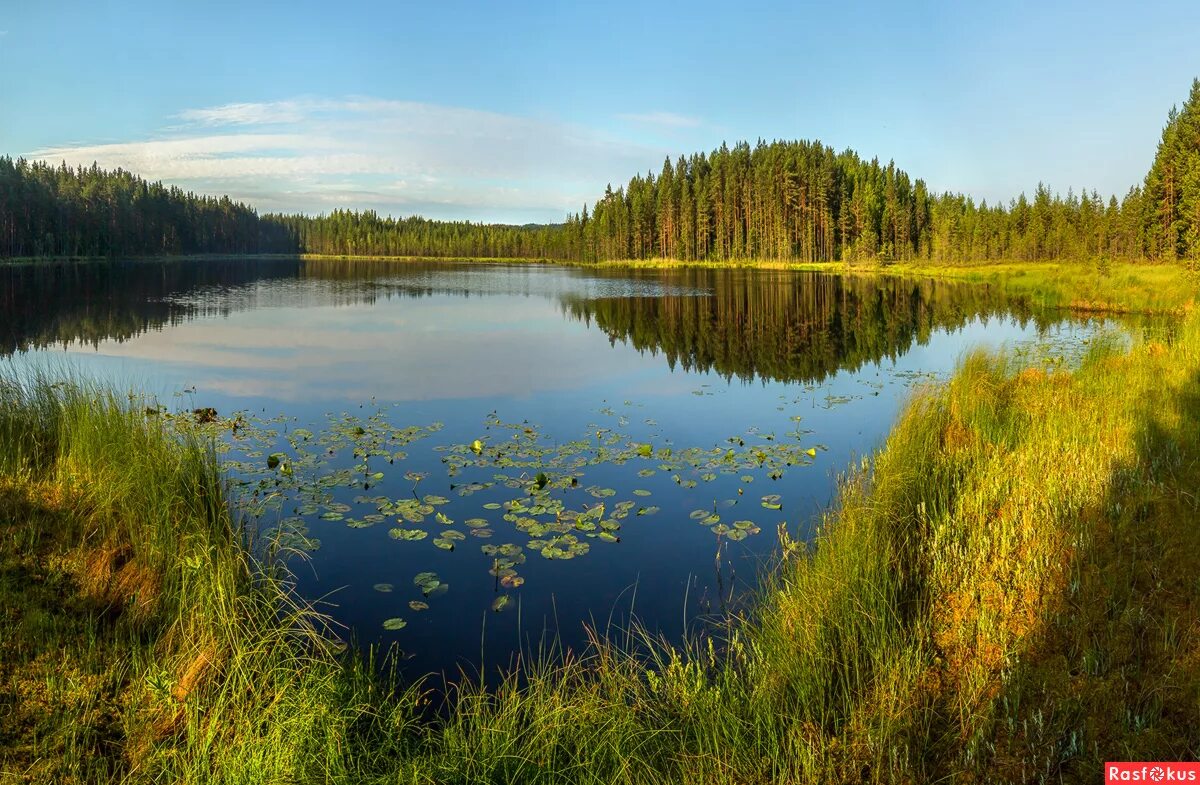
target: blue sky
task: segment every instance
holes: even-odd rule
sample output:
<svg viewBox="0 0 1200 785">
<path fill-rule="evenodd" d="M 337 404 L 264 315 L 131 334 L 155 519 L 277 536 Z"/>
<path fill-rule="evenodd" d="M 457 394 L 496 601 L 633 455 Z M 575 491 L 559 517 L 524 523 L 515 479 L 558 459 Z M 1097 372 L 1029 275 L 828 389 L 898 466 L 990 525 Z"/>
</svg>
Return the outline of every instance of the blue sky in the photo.
<svg viewBox="0 0 1200 785">
<path fill-rule="evenodd" d="M 1183 100 L 1200 67 L 1200 3 L 1190 0 L 1138 3 L 724 3 L 210 2 L 206 3 L 0 0 L 0 153 L 125 168 L 198 191 L 230 194 L 266 210 L 321 212 L 338 207 L 373 208 L 388 213 L 520 222 L 557 220 L 638 171 L 659 170 L 664 156 L 710 149 L 739 139 L 810 138 L 896 163 L 935 188 L 1006 200 L 1042 181 L 1062 191 L 1083 186 L 1121 195 L 1146 172 L 1169 107 Z"/>
</svg>

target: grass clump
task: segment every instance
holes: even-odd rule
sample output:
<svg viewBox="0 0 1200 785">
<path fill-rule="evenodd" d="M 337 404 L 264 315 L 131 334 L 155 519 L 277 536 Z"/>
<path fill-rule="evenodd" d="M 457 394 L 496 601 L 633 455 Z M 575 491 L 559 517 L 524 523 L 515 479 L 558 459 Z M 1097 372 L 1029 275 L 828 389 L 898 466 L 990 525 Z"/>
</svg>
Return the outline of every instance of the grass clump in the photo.
<svg viewBox="0 0 1200 785">
<path fill-rule="evenodd" d="M 0 782 L 263 782 L 311 776 L 313 761 L 321 759 L 331 774 L 355 766 L 355 759 L 326 753 L 325 741 L 369 732 L 377 721 L 402 723 L 416 696 L 378 694 L 378 685 L 339 665 L 320 617 L 293 601 L 283 573 L 251 558 L 251 543 L 228 515 L 221 472 L 208 445 L 179 436 L 126 401 L 89 385 L 36 378 L 0 383 L 0 655 Z M 387 743 L 403 743 L 402 733 Z"/>
<path fill-rule="evenodd" d="M 1179 264 L 1114 262 L 1102 259 L 1099 263 L 1065 261 L 1061 262 L 983 263 L 976 265 L 895 265 L 883 269 L 889 274 L 915 275 L 948 278 L 995 285 L 1009 293 L 1028 298 L 1035 306 L 1066 309 L 1083 313 L 1187 314 L 1194 309 L 1200 289 L 1200 277 L 1194 269 Z"/>
<path fill-rule="evenodd" d="M 753 609 L 715 634 L 671 645 L 634 630 L 619 644 L 598 637 L 586 653 L 541 657 L 488 690 L 467 679 L 450 686 L 443 711 L 424 715 L 417 686 L 403 690 L 334 655 L 318 617 L 291 602 L 283 575 L 251 559 L 245 538 L 227 517 L 217 467 L 204 444 L 181 441 L 127 405 L 86 388 L 35 383 L 3 388 L 0 470 L 4 636 L 0 646 L 0 772 L 32 781 L 300 781 L 460 783 L 1093 782 L 1104 760 L 1189 759 L 1200 754 L 1200 502 L 1200 317 L 1191 315 L 1162 343 L 1098 343 L 1075 372 L 1003 355 L 972 355 L 949 382 L 918 394 L 878 455 L 853 469 L 812 544 L 781 537 L 781 556 Z"/>
</svg>

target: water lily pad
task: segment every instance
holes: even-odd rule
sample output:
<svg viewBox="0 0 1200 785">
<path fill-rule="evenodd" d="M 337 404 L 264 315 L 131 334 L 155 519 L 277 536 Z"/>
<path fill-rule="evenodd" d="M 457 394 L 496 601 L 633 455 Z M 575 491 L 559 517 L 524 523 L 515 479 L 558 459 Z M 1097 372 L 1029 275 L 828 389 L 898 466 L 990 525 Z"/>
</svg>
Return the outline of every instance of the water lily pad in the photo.
<svg viewBox="0 0 1200 785">
<path fill-rule="evenodd" d="M 397 617 L 387 619 L 383 623 L 383 627 L 385 630 L 394 631 L 402 629 L 407 626 L 407 622 L 404 619 Z"/>
<path fill-rule="evenodd" d="M 392 592 L 394 588 L 393 584 L 387 583 L 376 583 L 373 587 L 374 590 L 378 592 L 387 593 Z"/>
<path fill-rule="evenodd" d="M 428 603 L 418 600 L 410 600 L 408 606 L 414 611 L 420 611 L 427 610 L 429 607 Z"/>
<path fill-rule="evenodd" d="M 424 539 L 429 535 L 426 531 L 419 529 L 413 529 L 393 528 L 389 530 L 389 536 L 394 539 L 406 541 L 415 541 Z"/>
</svg>

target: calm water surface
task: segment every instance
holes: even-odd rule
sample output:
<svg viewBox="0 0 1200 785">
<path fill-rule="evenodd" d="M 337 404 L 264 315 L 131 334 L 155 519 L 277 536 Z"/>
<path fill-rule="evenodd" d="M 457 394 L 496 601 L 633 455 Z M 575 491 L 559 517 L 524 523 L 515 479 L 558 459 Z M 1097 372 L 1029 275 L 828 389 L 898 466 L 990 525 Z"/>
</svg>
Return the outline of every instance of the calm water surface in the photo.
<svg viewBox="0 0 1200 785">
<path fill-rule="evenodd" d="M 231 470 L 260 493 L 259 526 L 307 549 L 293 564 L 299 586 L 362 643 L 397 644 L 411 672 L 488 669 L 551 639 L 578 648 L 587 623 L 619 631 L 633 618 L 671 638 L 731 609 L 769 561 L 781 523 L 803 539 L 833 499 L 837 475 L 879 445 L 916 383 L 948 373 L 966 350 L 1008 343 L 1053 358 L 1078 353 L 1101 324 L 1032 311 L 981 287 L 924 281 L 851 279 L 808 273 L 739 270 L 627 271 L 531 266 L 240 259 L 224 261 L 0 267 L 0 349 L 15 366 L 63 369 L 149 392 L 173 410 L 214 407 L 224 419 L 243 411 L 239 438 L 222 429 Z"/>
</svg>

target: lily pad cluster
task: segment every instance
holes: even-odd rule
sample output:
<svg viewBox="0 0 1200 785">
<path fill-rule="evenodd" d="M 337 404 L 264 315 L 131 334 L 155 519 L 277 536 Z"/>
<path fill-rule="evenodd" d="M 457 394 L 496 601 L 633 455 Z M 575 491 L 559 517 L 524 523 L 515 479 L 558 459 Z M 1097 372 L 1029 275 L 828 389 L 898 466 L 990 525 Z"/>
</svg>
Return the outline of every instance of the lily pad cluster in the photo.
<svg viewBox="0 0 1200 785">
<path fill-rule="evenodd" d="M 383 409 L 364 417 L 346 413 L 329 416 L 326 426 L 316 433 L 283 417 L 259 421 L 244 412 L 202 423 L 190 416 L 178 418 L 179 427 L 214 435 L 238 486 L 237 503 L 242 514 L 259 520 L 276 510 L 283 521 L 274 528 L 277 540 L 298 551 L 317 546 L 305 527 L 311 522 L 336 523 L 357 529 L 386 524 L 388 537 L 401 544 L 458 553 L 474 539 L 497 591 L 491 610 L 501 611 L 510 603 L 508 592 L 525 584 L 521 569 L 529 556 L 564 562 L 587 555 L 594 545 L 619 545 L 625 525 L 661 512 L 661 506 L 649 503 L 655 494 L 695 496 L 700 485 L 722 482 L 723 495 L 736 494 L 690 514 L 717 537 L 737 542 L 762 531 L 750 513 L 731 515 L 756 479 L 779 479 L 791 468 L 812 464 L 818 448 L 804 444 L 808 433 L 798 429 L 781 436 L 753 428 L 710 447 L 680 446 L 656 433 L 627 434 L 628 418 L 606 407 L 599 412 L 608 422 L 591 423 L 580 437 L 565 441 L 552 439 L 530 422 L 506 422 L 494 411 L 486 417 L 476 437 L 460 443 L 434 444 L 410 458 L 414 445 L 442 431 L 442 424 L 396 427 Z M 422 572 L 413 580 L 423 597 L 410 602 L 410 611 L 426 610 L 430 598 L 449 589 L 434 572 Z M 615 488 L 587 479 L 600 468 L 611 481 L 613 466 L 628 474 L 628 499 Z M 762 510 L 782 511 L 782 495 L 761 495 Z M 388 629 L 399 630 L 406 622 L 397 616 L 384 623 Z M 375 584 L 376 591 L 389 592 L 391 584 Z M 658 423 L 644 421 L 651 432 Z"/>
</svg>

